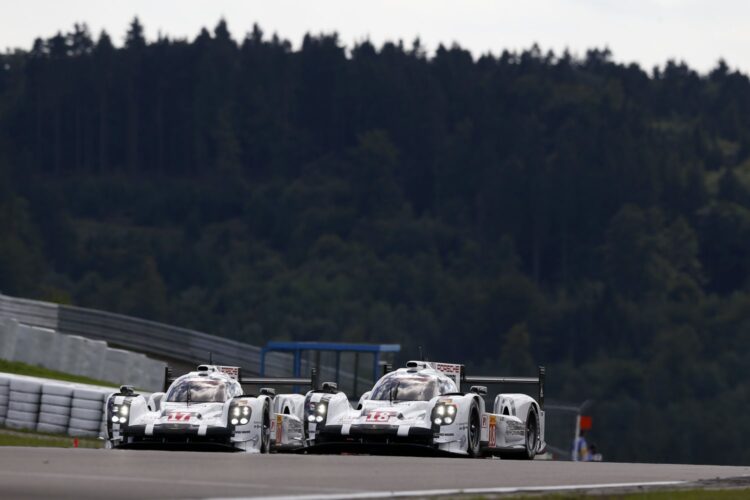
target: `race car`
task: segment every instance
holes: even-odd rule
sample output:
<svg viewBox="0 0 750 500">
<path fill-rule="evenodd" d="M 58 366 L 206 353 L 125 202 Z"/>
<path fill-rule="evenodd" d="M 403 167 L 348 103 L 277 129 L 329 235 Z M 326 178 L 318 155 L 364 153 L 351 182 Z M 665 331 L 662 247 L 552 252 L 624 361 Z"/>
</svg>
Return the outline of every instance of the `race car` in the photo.
<svg viewBox="0 0 750 500">
<path fill-rule="evenodd" d="M 314 391 L 308 394 L 305 420 L 308 431 L 308 451 L 350 450 L 368 453 L 379 452 L 392 453 L 404 447 L 474 457 L 496 455 L 506 458 L 531 459 L 546 449 L 545 434 L 544 390 L 545 368 L 540 366 L 538 377 L 470 377 L 465 375 L 463 365 L 420 361 L 409 361 L 405 367 L 385 374 L 371 390 L 362 395 L 356 408 L 352 407 L 346 398 L 336 392 Z M 472 386 L 468 392 L 460 392 L 461 383 L 512 384 L 538 384 L 538 401 L 525 394 L 497 394 L 491 412 L 487 410 L 484 398 L 487 394 L 487 386 Z"/>
<path fill-rule="evenodd" d="M 175 378 L 167 371 L 165 378 L 165 391 L 147 396 L 136 394 L 130 386 L 122 386 L 119 391 L 108 398 L 106 409 L 106 442 L 108 448 L 125 448 L 144 447 L 155 448 L 197 446 L 219 447 L 255 453 L 269 453 L 274 445 L 272 431 L 277 422 L 273 413 L 276 400 L 286 404 L 287 410 L 296 400 L 299 407 L 305 396 L 292 394 L 276 396 L 274 388 L 262 387 L 257 395 L 243 393 L 243 385 L 308 385 L 315 387 L 317 383 L 314 369 L 310 378 L 241 378 L 239 367 L 200 365 L 197 370 Z M 303 446 L 304 436 L 291 434 L 286 442 L 279 439 L 279 444 Z M 288 415 L 282 421 L 295 419 L 301 422 L 301 418 Z"/>
</svg>

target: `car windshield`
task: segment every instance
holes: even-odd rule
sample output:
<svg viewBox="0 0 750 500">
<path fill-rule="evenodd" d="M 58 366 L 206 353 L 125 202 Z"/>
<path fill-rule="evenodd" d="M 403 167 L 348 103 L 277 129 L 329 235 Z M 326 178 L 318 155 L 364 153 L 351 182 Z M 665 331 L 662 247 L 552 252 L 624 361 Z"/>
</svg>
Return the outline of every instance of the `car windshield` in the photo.
<svg viewBox="0 0 750 500">
<path fill-rule="evenodd" d="M 383 378 L 376 384 L 371 393 L 370 399 L 375 400 L 419 401 L 427 401 L 438 395 L 438 387 L 436 379 L 432 377 L 415 375 L 407 377 L 392 375 Z"/>
<path fill-rule="evenodd" d="M 189 401 L 192 403 L 225 402 L 227 398 L 227 389 L 225 383 L 219 380 L 193 379 L 188 380 L 184 380 L 176 384 L 171 388 L 167 397 L 167 402 L 188 402 L 188 393 L 190 396 Z"/>
</svg>

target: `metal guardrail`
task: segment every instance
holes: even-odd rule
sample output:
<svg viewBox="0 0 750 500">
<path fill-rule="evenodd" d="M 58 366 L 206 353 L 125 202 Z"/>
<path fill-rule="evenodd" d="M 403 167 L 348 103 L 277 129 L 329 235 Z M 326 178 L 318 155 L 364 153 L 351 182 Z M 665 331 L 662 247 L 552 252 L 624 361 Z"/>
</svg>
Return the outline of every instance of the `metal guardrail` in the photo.
<svg viewBox="0 0 750 500">
<path fill-rule="evenodd" d="M 260 347 L 197 331 L 133 317 L 91 309 L 12 297 L 0 294 L 0 316 L 14 318 L 20 323 L 31 326 L 51 329 L 69 335 L 75 335 L 105 341 L 110 345 L 170 360 L 192 364 L 205 363 L 210 355 L 223 364 L 239 366 L 248 373 L 257 374 L 260 363 Z M 288 355 L 276 354 L 268 361 L 267 374 L 272 376 L 285 375 L 290 371 L 292 358 Z"/>
</svg>

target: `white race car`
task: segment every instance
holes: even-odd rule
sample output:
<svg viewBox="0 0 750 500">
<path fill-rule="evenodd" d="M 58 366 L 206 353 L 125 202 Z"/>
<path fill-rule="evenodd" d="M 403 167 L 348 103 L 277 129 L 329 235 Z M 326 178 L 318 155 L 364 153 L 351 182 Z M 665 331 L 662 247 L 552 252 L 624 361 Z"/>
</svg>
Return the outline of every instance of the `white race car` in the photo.
<svg viewBox="0 0 750 500">
<path fill-rule="evenodd" d="M 151 448 L 212 446 L 257 453 L 268 453 L 276 443 L 280 447 L 298 447 L 304 444 L 302 417 L 304 396 L 295 394 L 276 395 L 274 389 L 263 387 L 257 395 L 244 394 L 242 385 L 317 385 L 314 370 L 310 379 L 298 378 L 241 378 L 239 368 L 209 365 L 199 365 L 197 370 L 173 379 L 167 372 L 165 385 L 169 385 L 166 392 L 155 393 L 147 397 L 137 394 L 128 385 L 109 397 L 106 406 L 106 447 L 115 448 L 147 447 Z M 274 410 L 277 406 L 287 413 L 277 419 Z M 285 440 L 277 428 L 290 429 Z M 293 432 L 298 427 L 300 432 Z"/>
<path fill-rule="evenodd" d="M 411 448 L 477 457 L 487 455 L 496 455 L 508 458 L 531 459 L 545 450 L 544 367 L 539 367 L 539 377 L 469 377 L 464 374 L 463 365 L 417 361 L 409 361 L 406 367 L 387 373 L 374 385 L 373 389 L 362 396 L 357 407 L 353 408 L 342 393 L 310 392 L 307 397 L 305 420 L 308 432 L 308 446 L 310 451 L 345 450 L 392 453 L 404 445 Z M 538 384 L 539 401 L 525 394 L 500 394 L 495 397 L 493 407 L 488 412 L 484 399 L 487 392 L 486 386 L 473 386 L 468 393 L 460 392 L 461 382 L 468 384 L 475 383 L 498 384 Z"/>
</svg>

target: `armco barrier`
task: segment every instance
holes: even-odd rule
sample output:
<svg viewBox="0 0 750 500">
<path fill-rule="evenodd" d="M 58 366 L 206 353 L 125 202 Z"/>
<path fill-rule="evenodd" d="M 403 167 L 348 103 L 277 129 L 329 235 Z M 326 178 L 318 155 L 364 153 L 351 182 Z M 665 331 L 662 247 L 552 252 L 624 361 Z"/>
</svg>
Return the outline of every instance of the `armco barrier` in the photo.
<svg viewBox="0 0 750 500">
<path fill-rule="evenodd" d="M 112 348 L 120 348 L 169 361 L 176 361 L 191 365 L 206 363 L 211 356 L 215 363 L 242 367 L 246 374 L 257 375 L 260 363 L 260 348 L 241 342 L 192 330 L 127 316 L 90 309 L 16 298 L 0 294 L 0 358 L 11 359 L 3 355 L 2 323 L 2 318 L 12 318 L 22 325 L 53 330 L 71 337 L 64 342 L 56 337 L 53 342 L 62 343 L 54 350 L 60 354 L 57 370 L 69 373 L 80 365 L 86 366 L 91 376 L 99 370 L 101 361 L 107 373 L 112 373 L 105 356 L 84 361 L 79 356 L 80 338 L 104 341 Z M 158 390 L 163 380 L 163 371 L 155 369 L 145 356 L 131 364 L 133 369 L 128 376 L 119 377 L 116 382 L 131 384 L 151 390 Z M 288 376 L 292 374 L 292 356 L 286 353 L 275 352 L 267 354 L 265 366 L 265 376 Z M 320 372 L 324 379 L 333 379 L 336 370 L 331 366 L 320 366 Z M 341 370 L 340 379 L 343 388 L 352 385 L 353 374 Z M 310 366 L 305 360 L 302 367 L 303 372 L 309 372 Z M 369 381 L 360 377 L 359 386 L 364 388 Z M 140 373 L 146 380 L 133 378 Z M 93 378 L 113 380 L 102 375 Z M 9 345 L 15 343 L 16 339 L 6 340 Z M 53 359 L 47 361 L 51 365 L 55 363 Z"/>
<path fill-rule="evenodd" d="M 163 359 L 192 364 L 206 363 L 211 355 L 216 363 L 239 366 L 251 374 L 258 374 L 260 348 L 237 341 L 192 330 L 127 316 L 90 309 L 11 297 L 0 294 L 0 320 L 7 318 L 15 319 L 19 324 L 52 330 L 69 335 L 104 341 L 111 347 L 126 349 Z M 291 356 L 278 353 L 268 357 L 266 364 L 267 375 L 272 376 L 290 375 L 291 371 Z M 66 360 L 75 360 L 75 351 L 66 349 Z M 7 349 L 0 338 L 0 357 L 9 358 L 3 354 Z M 10 345 L 16 340 L 7 340 Z"/>
</svg>

